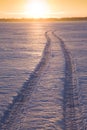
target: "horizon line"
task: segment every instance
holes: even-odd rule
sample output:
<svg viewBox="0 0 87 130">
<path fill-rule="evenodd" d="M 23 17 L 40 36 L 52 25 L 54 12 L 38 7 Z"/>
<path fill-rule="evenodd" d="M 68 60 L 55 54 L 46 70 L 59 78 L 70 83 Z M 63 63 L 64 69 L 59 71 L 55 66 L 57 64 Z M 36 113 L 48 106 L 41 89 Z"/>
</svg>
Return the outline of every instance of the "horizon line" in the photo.
<svg viewBox="0 0 87 130">
<path fill-rule="evenodd" d="M 54 19 L 69 18 L 87 18 L 87 16 L 66 16 L 64 17 L 42 17 L 38 18 L 28 17 L 0 17 L 0 19 L 51 19 L 49 18 Z"/>
<path fill-rule="evenodd" d="M 85 20 L 87 21 L 87 16 L 83 17 L 67 17 L 55 18 L 57 17 L 53 18 L 52 17 L 48 18 L 24 18 L 26 17 L 20 18 L 0 18 L 0 22 L 28 22 L 39 21 L 43 22 L 44 21 L 72 21 Z"/>
</svg>

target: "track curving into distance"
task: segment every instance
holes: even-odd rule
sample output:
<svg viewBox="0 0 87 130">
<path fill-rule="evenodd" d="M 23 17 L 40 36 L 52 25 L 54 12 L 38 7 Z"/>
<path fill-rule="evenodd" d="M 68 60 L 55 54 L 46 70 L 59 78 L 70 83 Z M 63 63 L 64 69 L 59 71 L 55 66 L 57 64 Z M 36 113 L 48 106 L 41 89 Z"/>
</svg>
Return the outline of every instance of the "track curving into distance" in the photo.
<svg viewBox="0 0 87 130">
<path fill-rule="evenodd" d="M 57 36 L 55 32 L 57 31 L 52 32 L 52 34 L 60 41 L 60 45 L 64 55 L 65 61 L 65 77 L 64 92 L 64 112 L 65 126 L 65 130 L 86 130 L 86 128 L 87 130 L 86 125 L 84 121 L 82 110 L 80 105 L 81 97 L 80 93 L 81 93 L 79 89 L 78 79 L 76 69 L 76 65 L 75 65 L 73 57 L 68 49 L 65 44 L 63 40 L 58 36 Z"/>
<path fill-rule="evenodd" d="M 49 58 L 48 58 L 50 54 L 50 39 L 47 34 L 49 32 L 45 32 L 45 36 L 47 40 L 47 42 L 43 52 L 41 61 L 39 63 L 33 72 L 30 76 L 29 80 L 24 83 L 23 87 L 19 93 L 18 93 L 17 97 L 15 97 L 12 104 L 8 106 L 8 109 L 4 112 L 4 116 L 0 119 L 0 130 L 5 130 L 3 129 L 9 130 L 10 122 L 11 124 L 13 119 L 14 121 L 15 116 L 20 109 L 23 104 L 25 101 L 28 95 L 28 98 L 30 98 L 35 88 L 35 85 L 39 79 L 42 72 L 43 72 Z M 11 123 L 10 121 L 11 119 Z M 5 127 L 4 125 L 5 123 Z"/>
<path fill-rule="evenodd" d="M 24 85 L 22 89 L 16 98 L 15 98 L 13 103 L 8 109 L 5 113 L 4 117 L 1 120 L 0 126 L 0 130 L 37 130 L 35 129 L 39 130 L 43 129 L 44 130 L 48 129 L 53 130 L 60 130 L 64 129 L 63 112 L 63 94 L 62 96 L 63 87 L 62 78 L 63 78 L 61 62 L 64 60 L 59 60 L 62 58 L 61 54 L 62 54 L 60 46 L 56 43 L 55 44 L 55 39 L 52 34 L 51 32 L 46 32 L 45 35 L 47 42 L 43 52 L 42 58 L 40 62 L 37 66 L 33 73 L 32 73 L 30 78 Z"/>
<path fill-rule="evenodd" d="M 33 73 L 31 74 L 30 78 L 24 85 L 17 97 L 14 98 L 13 104 L 10 105 L 4 115 L 0 121 L 0 130 L 49 130 L 86 130 L 86 125 L 85 127 L 84 121 L 82 117 L 82 111 L 79 109 L 81 108 L 79 104 L 80 100 L 79 90 L 75 64 L 71 54 L 67 48 L 65 44 L 61 38 L 56 35 L 57 34 L 51 31 L 49 31 L 45 33 L 45 36 L 47 40 L 47 42 L 43 52 L 41 61 L 40 62 L 37 66 Z M 61 53 L 63 53 L 64 54 L 65 64 L 64 86 L 61 84 L 60 79 L 60 72 L 63 77 L 62 73 L 61 68 L 61 63 L 58 67 L 59 62 L 58 59 Z M 64 96 L 61 95 L 60 90 L 60 88 L 62 92 L 64 87 L 64 89 Z M 60 99 L 64 101 L 63 102 L 61 101 L 60 103 Z M 59 46 L 61 46 L 61 49 L 59 49 Z"/>
</svg>

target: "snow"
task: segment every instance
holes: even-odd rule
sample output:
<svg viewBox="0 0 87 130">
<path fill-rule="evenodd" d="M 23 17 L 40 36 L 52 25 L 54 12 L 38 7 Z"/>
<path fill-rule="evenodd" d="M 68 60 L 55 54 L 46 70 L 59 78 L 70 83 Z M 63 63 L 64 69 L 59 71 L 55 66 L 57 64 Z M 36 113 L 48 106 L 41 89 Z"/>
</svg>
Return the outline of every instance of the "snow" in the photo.
<svg viewBox="0 0 87 130">
<path fill-rule="evenodd" d="M 8 109 L 9 104 L 12 104 L 14 97 L 19 93 L 22 88 L 24 84 L 29 78 L 30 74 L 34 71 L 38 63 L 40 62 L 45 44 L 46 44 L 47 40 L 44 33 L 50 30 L 55 32 L 56 35 L 60 37 L 64 42 L 64 43 L 71 54 L 76 68 L 76 78 L 78 82 L 77 86 L 79 101 L 79 103 L 81 111 L 81 116 L 82 126 L 80 122 L 77 129 L 82 128 L 86 129 L 87 123 L 87 86 L 87 32 L 87 22 L 61 22 L 55 23 L 56 22 L 52 23 L 0 23 L 0 118 L 3 117 L 4 112 Z M 34 91 L 31 97 L 30 101 L 30 105 L 26 104 L 26 102 L 25 101 L 25 106 L 24 115 L 20 114 L 19 118 L 22 118 L 22 125 L 24 122 L 24 125 L 20 127 L 24 128 L 24 127 L 28 128 L 32 126 L 26 123 L 27 122 L 31 122 L 35 123 L 34 130 L 36 126 L 37 128 L 38 123 L 40 123 L 40 119 L 43 120 L 42 124 L 41 124 L 39 129 L 43 128 L 42 126 L 44 125 L 44 130 L 47 127 L 54 130 L 53 125 L 59 130 L 63 129 L 64 125 L 63 120 L 63 100 L 64 86 L 64 82 L 65 64 L 64 55 L 61 48 L 60 49 L 60 44 L 58 40 L 49 32 L 49 36 L 51 40 L 52 44 L 51 53 L 51 59 L 50 57 L 45 72 L 46 73 L 42 73 L 43 76 L 39 79 Z M 45 107 L 47 102 L 49 108 L 50 108 L 51 113 L 47 115 L 46 109 L 49 110 Z M 56 123 L 57 121 L 62 122 L 55 125 L 54 125 L 53 121 L 54 122 L 51 118 L 55 118 L 54 119 Z M 55 112 L 53 111 L 57 111 L 60 112 L 55 114 L 51 114 Z M 38 112 L 40 109 L 40 117 L 38 117 Z M 59 44 L 57 49 L 55 44 Z M 34 114 L 37 114 L 36 118 L 34 118 Z M 56 86 L 53 84 L 57 84 L 57 88 L 53 86 Z M 46 125 L 46 122 L 48 122 L 46 126 L 45 128 L 44 122 Z M 26 117 L 28 116 L 32 117 L 30 118 Z M 36 121 L 37 117 L 39 119 Z M 59 58 L 58 60 L 56 59 Z M 52 96 L 50 95 L 53 94 Z M 34 105 L 34 110 L 33 108 Z"/>
</svg>

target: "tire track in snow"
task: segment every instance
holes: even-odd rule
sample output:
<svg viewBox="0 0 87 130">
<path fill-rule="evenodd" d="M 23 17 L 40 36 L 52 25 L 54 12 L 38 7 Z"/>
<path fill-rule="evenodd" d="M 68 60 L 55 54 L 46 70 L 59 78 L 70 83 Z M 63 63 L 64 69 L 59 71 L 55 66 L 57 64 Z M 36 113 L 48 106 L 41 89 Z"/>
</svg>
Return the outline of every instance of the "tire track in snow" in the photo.
<svg viewBox="0 0 87 130">
<path fill-rule="evenodd" d="M 4 113 L 4 115 L 0 120 L 0 130 L 9 130 L 10 123 L 12 123 L 14 119 L 16 114 L 17 114 L 17 110 L 18 112 L 25 101 L 28 95 L 28 98 L 30 98 L 35 88 L 35 84 L 36 85 L 38 80 L 39 80 L 41 74 L 44 70 L 45 67 L 48 62 L 50 54 L 50 42 L 51 42 L 49 37 L 47 33 L 50 31 L 46 31 L 48 32 L 45 32 L 45 36 L 47 40 L 42 56 L 42 59 L 41 60 L 33 72 L 30 76 L 29 80 L 24 83 L 23 87 L 20 91 L 16 97 L 15 98 L 14 96 L 13 103 L 9 105 L 7 109 Z"/>
<path fill-rule="evenodd" d="M 52 32 L 53 36 L 57 38 L 60 41 L 60 45 L 64 54 L 65 62 L 65 77 L 64 94 L 64 110 L 65 126 L 64 130 L 86 130 L 86 126 L 85 126 L 83 121 L 79 104 L 80 100 L 79 101 L 78 84 L 77 77 L 76 75 L 75 64 L 73 60 L 72 56 L 68 49 L 67 50 L 66 46 L 61 38 L 57 36 L 54 32 Z M 29 80 L 25 83 L 23 88 L 18 95 L 14 100 L 13 103 L 5 113 L 5 116 L 2 118 L 0 126 L 1 126 L 0 129 L 3 130 L 9 130 L 10 126 L 12 126 L 12 124 L 14 120 L 15 116 L 20 109 L 23 104 L 28 96 L 28 98 L 30 98 L 34 90 L 38 80 L 39 80 L 45 68 L 48 63 L 51 52 L 50 48 L 51 40 L 48 35 L 48 31 L 47 33 L 46 31 L 45 36 L 47 40 L 47 43 L 44 50 L 42 58 L 40 62 L 32 74 Z M 55 129 L 57 129 L 56 127 Z"/>
<path fill-rule="evenodd" d="M 45 34 L 46 40 L 47 38 L 47 43 L 44 50 L 42 58 L 39 64 L 32 75 L 31 76 L 31 77 L 27 83 L 24 88 L 20 93 L 19 97 L 17 97 L 17 99 L 11 109 L 10 109 L 6 120 L 2 121 L 2 125 L 0 129 L 3 130 L 29 130 L 36 130 L 34 129 L 41 130 L 39 129 L 48 130 L 62 130 L 64 129 L 63 112 L 63 104 L 62 99 L 63 101 L 63 95 L 62 90 L 63 92 L 63 86 L 62 79 L 64 76 L 62 69 L 63 69 L 63 65 L 62 67 L 63 62 L 61 61 L 62 55 L 61 48 L 55 41 L 54 37 L 51 32 L 51 39 L 50 39 L 47 31 Z"/>
<path fill-rule="evenodd" d="M 51 33 L 60 41 L 60 45 L 62 50 L 64 54 L 65 62 L 65 78 L 64 93 L 64 110 L 65 126 L 65 130 L 86 130 L 86 126 L 84 120 L 82 116 L 82 112 L 80 104 L 80 99 L 81 97 L 79 88 L 78 83 L 77 75 L 76 71 L 76 67 L 74 61 L 74 60 L 71 54 L 64 43 L 64 41 L 58 36 L 54 33 L 55 31 Z"/>
</svg>

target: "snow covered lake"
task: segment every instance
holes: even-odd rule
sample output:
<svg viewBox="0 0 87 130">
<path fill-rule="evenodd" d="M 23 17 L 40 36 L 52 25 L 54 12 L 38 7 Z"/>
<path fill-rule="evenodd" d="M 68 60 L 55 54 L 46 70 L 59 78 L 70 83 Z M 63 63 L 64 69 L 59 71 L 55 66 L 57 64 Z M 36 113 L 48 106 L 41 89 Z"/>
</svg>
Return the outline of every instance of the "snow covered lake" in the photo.
<svg viewBox="0 0 87 130">
<path fill-rule="evenodd" d="M 86 130 L 87 128 L 87 22 L 80 22 L 56 22 L 52 23 L 46 22 L 48 23 L 0 23 L 0 124 L 2 130 L 17 130 L 15 129 L 22 130 L 61 130 Z M 23 105 L 20 104 L 19 97 L 20 93 L 24 94 Z M 17 107 L 17 112 L 14 112 Z M 14 122 L 9 121 L 14 119 Z M 30 93 L 28 86 L 30 86 Z M 21 109 L 18 108 L 19 105 Z"/>
</svg>

